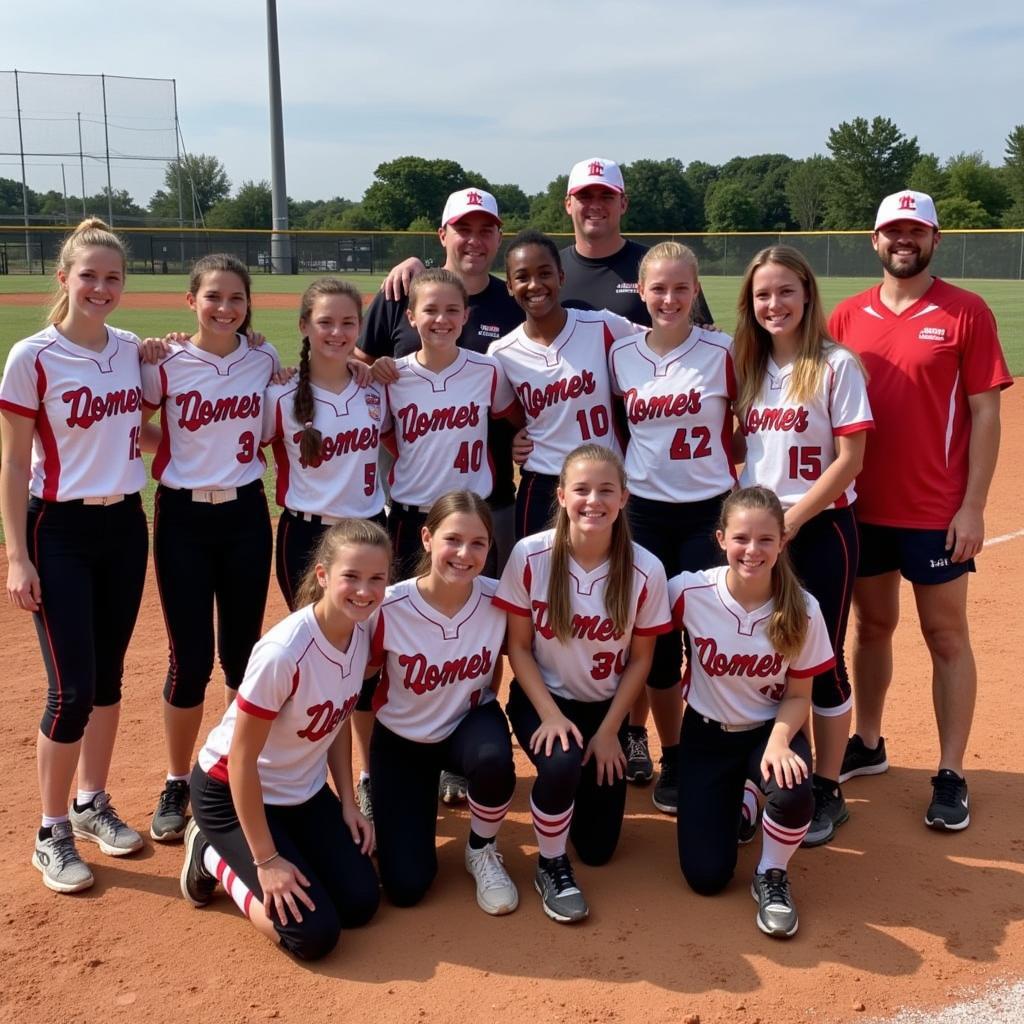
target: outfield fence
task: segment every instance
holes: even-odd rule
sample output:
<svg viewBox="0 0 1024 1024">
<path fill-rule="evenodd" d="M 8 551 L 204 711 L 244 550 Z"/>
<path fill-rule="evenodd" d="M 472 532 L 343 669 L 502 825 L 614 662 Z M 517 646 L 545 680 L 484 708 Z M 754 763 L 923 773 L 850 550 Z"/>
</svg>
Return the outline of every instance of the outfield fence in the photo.
<svg viewBox="0 0 1024 1024">
<path fill-rule="evenodd" d="M 648 246 L 667 239 L 682 241 L 697 253 L 702 275 L 740 276 L 752 256 L 764 246 L 782 243 L 797 247 L 808 257 L 817 275 L 825 277 L 876 276 L 879 267 L 866 232 L 785 232 L 781 233 L 632 233 L 628 236 Z M 291 238 L 293 273 L 384 273 L 400 260 L 414 255 L 430 265 L 442 265 L 445 256 L 435 233 L 303 231 L 281 232 Z M 271 232 L 267 230 L 227 230 L 135 228 L 117 228 L 129 247 L 131 273 L 185 273 L 196 258 L 216 251 L 234 254 L 255 273 L 271 273 Z M 1024 231 L 1017 229 L 950 231 L 945 232 L 931 264 L 940 276 L 960 278 L 1024 280 Z M 0 274 L 50 274 L 67 227 L 0 227 Z M 560 246 L 570 244 L 572 235 L 553 234 Z"/>
</svg>

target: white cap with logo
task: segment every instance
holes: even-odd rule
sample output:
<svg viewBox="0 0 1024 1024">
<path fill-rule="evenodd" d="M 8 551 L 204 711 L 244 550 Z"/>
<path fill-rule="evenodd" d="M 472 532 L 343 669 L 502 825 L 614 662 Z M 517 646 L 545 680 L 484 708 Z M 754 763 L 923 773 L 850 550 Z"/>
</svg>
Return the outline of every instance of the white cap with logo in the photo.
<svg viewBox="0 0 1024 1024">
<path fill-rule="evenodd" d="M 589 186 L 599 186 L 621 193 L 625 192 L 624 182 L 621 170 L 615 161 L 598 158 L 591 158 L 579 162 L 573 166 L 568 178 L 567 195 L 571 195 Z"/>
<path fill-rule="evenodd" d="M 911 190 L 906 190 L 886 196 L 879 205 L 875 222 L 875 230 L 900 220 L 911 220 L 938 229 L 939 225 L 935 204 L 931 196 L 924 193 Z"/>
<path fill-rule="evenodd" d="M 472 187 L 452 193 L 448 198 L 443 211 L 441 224 L 442 228 L 468 214 L 475 213 L 484 213 L 492 216 L 500 227 L 502 221 L 499 215 L 497 202 L 494 196 L 490 193 L 481 189 Z"/>
</svg>

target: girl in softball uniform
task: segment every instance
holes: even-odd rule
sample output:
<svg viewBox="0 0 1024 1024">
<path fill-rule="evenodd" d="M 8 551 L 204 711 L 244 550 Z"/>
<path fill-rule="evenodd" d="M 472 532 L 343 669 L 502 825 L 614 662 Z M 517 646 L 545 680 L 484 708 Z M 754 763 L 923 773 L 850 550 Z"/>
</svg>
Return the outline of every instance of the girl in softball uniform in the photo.
<svg viewBox="0 0 1024 1024">
<path fill-rule="evenodd" d="M 125 275 L 125 253 L 121 242 L 101 220 L 87 219 L 63 242 L 56 274 L 60 292 L 44 330 L 13 345 L 0 386 L 3 459 L 0 469 L 0 509 L 5 527 L 8 564 L 7 595 L 14 606 L 33 613 L 48 680 L 48 692 L 36 744 L 42 811 L 32 861 L 49 889 L 74 893 L 93 885 L 93 873 L 76 851 L 75 836 L 94 842 L 108 855 L 121 856 L 141 849 L 143 839 L 114 812 L 106 786 L 119 717 L 124 657 L 141 603 L 149 537 L 139 494 L 146 480 L 140 452 L 142 421 L 138 338 L 105 323 L 120 301 Z M 77 769 L 78 789 L 69 809 L 69 793 Z"/>
<path fill-rule="evenodd" d="M 516 787 L 508 723 L 497 701 L 507 616 L 491 603 L 498 583 L 481 575 L 492 544 L 490 507 L 479 495 L 465 490 L 448 493 L 434 502 L 421 531 L 422 556 L 418 575 L 390 587 L 373 625 L 373 662 L 384 666 L 373 702 L 376 718 L 371 743 L 371 778 L 379 863 L 384 890 L 396 905 L 411 906 L 423 897 L 437 873 L 436 832 L 439 770 L 450 770 L 467 779 L 471 830 L 465 852 L 465 867 L 475 880 L 478 905 L 489 915 L 512 913 L 519 897 L 496 848 L 496 837 Z"/>
<path fill-rule="evenodd" d="M 723 498 L 736 483 L 731 451 L 733 401 L 736 395 L 730 336 L 692 325 L 690 312 L 699 293 L 697 260 L 692 251 L 676 242 L 663 242 L 648 251 L 639 266 L 639 292 L 651 316 L 652 328 L 616 341 L 608 357 L 613 392 L 622 398 L 629 431 L 625 462 L 631 495 L 627 510 L 634 539 L 660 559 L 669 577 L 719 564 L 722 556 L 714 537 Z M 679 688 L 682 657 L 681 635 L 676 631 L 657 638 L 652 670 L 647 680 L 650 704 L 662 747 L 661 772 L 653 794 L 654 804 L 665 813 L 675 814 L 679 785 L 675 775 L 682 710 Z M 646 707 L 640 704 L 629 728 L 628 752 L 635 781 L 649 781 L 650 764 L 645 726 Z"/>
<path fill-rule="evenodd" d="M 622 511 L 628 496 L 622 460 L 607 447 L 588 443 L 571 452 L 563 465 L 556 493 L 558 509 L 554 528 L 518 541 L 500 582 L 494 602 L 508 613 L 508 652 L 514 674 L 507 710 L 516 738 L 538 770 L 530 807 L 540 852 L 534 881 L 546 914 L 558 922 L 585 919 L 590 909 L 575 880 L 565 845 L 570 837 L 582 862 L 593 866 L 608 862 L 618 842 L 625 804 L 625 720 L 650 670 L 655 636 L 670 629 L 664 569 L 654 556 L 631 540 L 628 522 Z"/>
<path fill-rule="evenodd" d="M 495 359 L 458 347 L 457 342 L 468 315 L 466 290 L 458 276 L 441 268 L 420 273 L 410 285 L 407 316 L 419 334 L 422 348 L 395 361 L 398 378 L 386 387 L 393 428 L 384 439 L 397 456 L 389 476 L 391 502 L 387 527 L 394 543 L 397 579 L 413 574 L 422 546 L 420 532 L 430 507 L 440 495 L 455 489 L 468 489 L 486 499 L 493 488 L 493 470 L 487 448 L 488 417 L 516 416 L 515 400 L 504 374 Z"/>
<path fill-rule="evenodd" d="M 143 398 L 150 415 L 161 410 L 161 438 L 152 471 L 159 484 L 155 499 L 154 560 L 170 648 L 164 695 L 164 721 L 169 763 L 166 781 L 151 823 L 151 837 L 163 842 L 180 838 L 185 830 L 191 760 L 202 719 L 204 696 L 214 664 L 214 603 L 217 611 L 217 648 L 230 700 L 242 680 L 251 650 L 261 631 L 270 573 L 272 534 L 262 479 L 265 463 L 260 447 L 266 389 L 279 365 L 273 346 L 250 347 L 245 335 L 250 319 L 250 278 L 244 265 L 229 255 L 211 255 L 197 261 L 191 275 L 188 302 L 197 315 L 198 329 L 189 341 L 171 343 L 171 353 L 155 364 L 143 366 Z"/>
<path fill-rule="evenodd" d="M 777 494 L 784 508 L 787 550 L 799 579 L 820 604 L 837 661 L 814 680 L 812 693 L 815 770 L 813 781 L 816 811 L 803 845 L 813 846 L 828 842 L 849 816 L 838 780 L 851 720 L 851 686 L 842 652 L 859 558 L 859 537 L 854 514 L 854 481 L 862 465 L 867 433 L 873 426 L 863 369 L 857 355 L 830 339 L 815 277 L 804 255 L 787 246 L 773 246 L 758 253 L 748 267 L 741 287 L 735 348 L 739 393 L 735 408 L 746 447 L 746 461 L 740 483 L 765 485 Z"/>
<path fill-rule="evenodd" d="M 361 926 L 373 916 L 379 903 L 377 878 L 369 857 L 374 830 L 357 809 L 352 784 L 350 714 L 358 699 L 369 655 L 370 633 L 367 621 L 384 596 L 391 550 L 385 531 L 375 523 L 346 518 L 322 535 L 312 564 L 296 595 L 297 610 L 268 632 L 254 647 L 237 695 L 200 750 L 192 776 L 193 817 L 185 832 L 185 858 L 180 877 L 182 893 L 197 908 L 208 904 L 219 881 L 258 931 L 302 960 L 324 957 L 337 943 L 341 929 Z M 328 768 L 338 795 L 327 784 Z"/>
<path fill-rule="evenodd" d="M 529 229 L 515 236 L 506 253 L 507 288 L 525 313 L 525 323 L 491 345 L 488 351 L 501 365 L 524 411 L 528 441 L 518 454 L 526 453 L 516 500 L 516 538 L 523 538 L 548 527 L 554 510 L 556 488 L 565 457 L 578 445 L 588 442 L 605 447 L 621 455 L 622 448 L 614 425 L 607 353 L 614 341 L 638 330 L 630 321 L 602 309 L 596 312 L 562 308 L 559 295 L 564 278 L 559 251 L 550 237 Z"/>
<path fill-rule="evenodd" d="M 728 565 L 675 576 L 668 584 L 675 628 L 688 630 L 691 648 L 684 685 L 687 695 L 679 752 L 680 789 L 677 822 L 679 860 L 685 879 L 696 892 L 709 896 L 723 890 L 735 871 L 745 780 L 754 779 L 767 799 L 762 820 L 763 847 L 750 889 L 758 905 L 757 924 L 764 933 L 781 938 L 793 936 L 799 925 L 787 874 L 789 861 L 805 834 L 813 813 L 809 745 L 802 730 L 810 708 L 811 678 L 831 667 L 835 659 L 816 599 L 801 589 L 784 552 L 784 513 L 776 496 L 764 487 L 735 490 L 723 503 L 717 536 Z"/>
</svg>

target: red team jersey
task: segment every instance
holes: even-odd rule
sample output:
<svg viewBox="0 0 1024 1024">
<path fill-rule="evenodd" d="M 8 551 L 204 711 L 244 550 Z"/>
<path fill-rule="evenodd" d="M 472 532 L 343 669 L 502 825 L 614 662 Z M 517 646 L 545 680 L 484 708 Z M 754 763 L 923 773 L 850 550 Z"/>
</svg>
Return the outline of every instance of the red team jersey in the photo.
<svg viewBox="0 0 1024 1024">
<path fill-rule="evenodd" d="M 325 637 L 316 620 L 312 604 L 280 621 L 255 645 L 237 695 L 199 752 L 198 763 L 209 776 L 228 784 L 228 755 L 238 714 L 245 713 L 272 722 L 269 735 L 256 763 L 265 804 L 290 806 L 304 803 L 315 795 L 326 782 L 328 749 L 358 700 L 369 655 L 369 625 L 356 622 L 346 651 L 337 650 Z"/>
<path fill-rule="evenodd" d="M 623 398 L 630 431 L 625 460 L 630 492 L 648 500 L 679 503 L 707 500 L 728 491 L 736 481 L 731 455 L 732 419 L 731 403 L 737 397 L 730 336 L 694 327 L 687 341 L 661 358 L 647 345 L 647 331 L 616 341 L 609 354 L 612 391 Z"/>
<path fill-rule="evenodd" d="M 17 342 L 10 351 L 0 387 L 0 409 L 35 420 L 29 493 L 44 500 L 61 501 L 135 493 L 145 485 L 145 469 L 139 449 L 142 418 L 142 401 L 138 338 L 129 332 L 107 327 L 107 344 L 101 352 L 93 352 L 68 340 L 52 325 L 32 337 Z"/>
<path fill-rule="evenodd" d="M 529 340 L 522 325 L 492 344 L 487 352 L 499 361 L 524 411 L 528 432 L 533 448 L 524 466 L 528 471 L 557 476 L 568 453 L 585 442 L 596 443 L 622 454 L 622 447 L 613 424 L 607 354 L 616 339 L 635 333 L 637 328 L 630 321 L 604 310 L 594 312 L 567 309 L 568 319 L 563 329 L 550 346 Z"/>
<path fill-rule="evenodd" d="M 868 392 L 877 429 L 868 439 L 863 469 L 858 478 L 858 516 L 865 522 L 887 526 L 945 530 L 959 508 L 966 490 L 971 420 L 967 397 L 1013 383 L 999 343 L 995 319 L 981 297 L 936 278 L 924 296 L 910 308 L 897 315 L 880 301 L 880 284 L 839 304 L 829 320 L 830 333 L 861 356 L 868 375 Z"/>
<path fill-rule="evenodd" d="M 787 690 L 787 677 L 812 677 L 830 669 L 836 661 L 818 602 L 805 591 L 809 627 L 800 653 L 788 660 L 772 648 L 765 631 L 775 605 L 771 601 L 752 611 L 745 610 L 730 594 L 726 583 L 728 567 L 722 566 L 698 572 L 684 572 L 672 578 L 668 585 L 674 627 L 688 630 L 692 650 L 684 678 L 684 694 L 689 704 L 697 713 L 730 726 L 772 721 Z"/>
<path fill-rule="evenodd" d="M 826 357 L 827 363 L 818 392 L 805 401 L 796 403 L 788 394 L 793 364 L 779 368 L 769 356 L 761 389 L 741 423 L 747 446 L 745 465 L 740 480 L 741 486 L 762 485 L 776 492 L 785 510 L 798 503 L 836 458 L 835 438 L 871 429 L 873 422 L 864 376 L 852 355 L 841 346 L 829 345 Z M 857 497 L 853 481 L 828 508 L 848 507 Z"/>
<path fill-rule="evenodd" d="M 322 435 L 319 459 L 307 464 L 300 455 L 300 440 L 305 426 L 295 418 L 294 401 L 297 388 L 294 383 L 272 386 L 266 392 L 263 416 L 263 443 L 272 445 L 277 473 L 276 502 L 290 511 L 337 517 L 369 518 L 381 513 L 385 497 L 377 479 L 377 464 L 380 435 L 388 414 L 386 393 L 382 385 L 372 384 L 361 388 L 353 379 L 339 395 L 310 384 L 314 405 L 313 423 Z"/>
<path fill-rule="evenodd" d="M 499 418 L 511 412 L 515 399 L 496 360 L 461 348 L 451 366 L 436 374 L 419 364 L 415 353 L 398 359 L 395 364 L 400 379 L 386 387 L 393 425 L 393 446 L 398 454 L 389 479 L 392 500 L 416 507 L 426 507 L 447 491 L 467 489 L 486 499 L 493 489 L 493 470 L 487 446 L 489 414 Z"/>
<path fill-rule="evenodd" d="M 634 543 L 634 573 L 630 606 L 632 613 L 625 632 L 617 632 L 605 608 L 605 587 L 610 569 L 607 562 L 587 573 L 569 557 L 572 636 L 566 644 L 556 638 L 549 627 L 548 594 L 554 529 L 520 539 L 513 549 L 494 598 L 496 605 L 514 614 L 533 618 L 534 629 L 533 653 L 547 688 L 556 696 L 586 702 L 604 701 L 613 698 L 628 662 L 632 634 L 655 635 L 671 631 L 664 567 L 650 552 Z"/>
<path fill-rule="evenodd" d="M 373 665 L 384 665 L 373 699 L 373 711 L 384 726 L 406 739 L 424 743 L 436 743 L 447 739 L 471 709 L 496 699 L 491 684 L 504 647 L 507 620 L 505 614 L 492 604 L 498 581 L 477 576 L 468 602 L 450 619 L 429 605 L 419 593 L 415 577 L 391 586 L 372 623 L 371 657 Z"/>
</svg>

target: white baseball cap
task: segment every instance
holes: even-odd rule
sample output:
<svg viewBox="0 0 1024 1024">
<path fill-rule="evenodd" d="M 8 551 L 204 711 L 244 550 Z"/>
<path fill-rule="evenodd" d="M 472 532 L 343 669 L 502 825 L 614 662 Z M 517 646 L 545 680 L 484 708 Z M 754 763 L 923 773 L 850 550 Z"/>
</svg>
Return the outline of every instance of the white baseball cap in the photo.
<svg viewBox="0 0 1024 1024">
<path fill-rule="evenodd" d="M 484 213 L 492 216 L 500 227 L 502 221 L 499 215 L 497 202 L 494 196 L 490 193 L 481 189 L 472 187 L 452 193 L 448 198 L 443 211 L 441 224 L 442 228 L 468 214 L 475 213 Z"/>
<path fill-rule="evenodd" d="M 623 176 L 618 164 L 613 161 L 601 158 L 591 158 L 579 162 L 573 166 L 568 179 L 567 195 L 571 195 L 589 186 L 602 186 L 620 193 L 625 193 Z"/>
<path fill-rule="evenodd" d="M 938 229 L 939 225 L 935 204 L 931 196 L 924 193 L 911 190 L 905 190 L 885 197 L 879 205 L 875 222 L 875 230 L 897 221 L 904 220 L 914 221 Z"/>
</svg>

